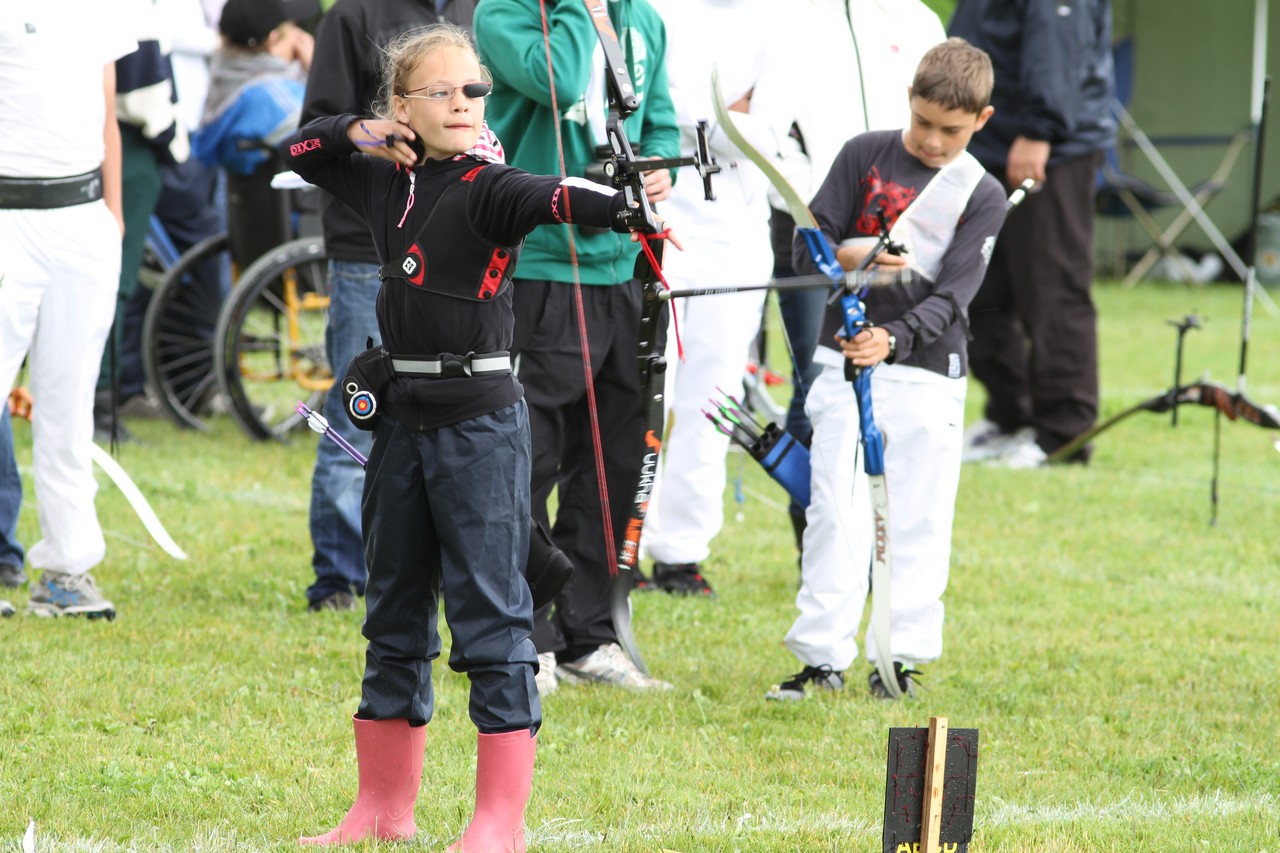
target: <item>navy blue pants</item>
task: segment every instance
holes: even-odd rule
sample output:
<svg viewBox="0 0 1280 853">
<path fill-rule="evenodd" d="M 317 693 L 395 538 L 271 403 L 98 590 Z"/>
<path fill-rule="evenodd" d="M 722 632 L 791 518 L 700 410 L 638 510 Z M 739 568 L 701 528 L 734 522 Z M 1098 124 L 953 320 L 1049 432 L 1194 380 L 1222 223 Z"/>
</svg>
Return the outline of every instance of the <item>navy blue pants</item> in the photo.
<svg viewBox="0 0 1280 853">
<path fill-rule="evenodd" d="M 542 713 L 534 676 L 536 654 L 532 640 L 532 599 L 522 571 L 527 554 L 530 522 L 530 445 L 527 409 L 523 400 L 503 410 L 422 433 L 384 416 L 376 426 L 364 487 L 362 513 L 365 552 L 369 568 L 363 633 L 368 642 L 359 717 L 366 719 L 408 719 L 412 725 L 428 722 L 434 713 L 430 663 L 441 654 L 438 620 L 440 595 L 453 638 L 449 666 L 471 678 L 470 716 L 481 733 L 491 734 L 539 727 Z"/>
<path fill-rule="evenodd" d="M 18 520 L 23 494 L 22 483 L 14 450 L 12 427 L 6 396 L 0 398 L 0 565 L 11 565 L 20 569 L 24 565 L 25 551 L 16 536 Z"/>
</svg>

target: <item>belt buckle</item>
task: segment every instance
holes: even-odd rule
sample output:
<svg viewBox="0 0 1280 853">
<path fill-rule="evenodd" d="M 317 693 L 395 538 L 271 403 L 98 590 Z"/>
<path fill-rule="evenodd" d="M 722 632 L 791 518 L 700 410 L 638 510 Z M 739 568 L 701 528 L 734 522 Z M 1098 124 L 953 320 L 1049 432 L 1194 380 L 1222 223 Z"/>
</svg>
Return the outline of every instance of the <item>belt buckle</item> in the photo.
<svg viewBox="0 0 1280 853">
<path fill-rule="evenodd" d="M 471 376 L 470 356 L 460 357 L 450 353 L 441 354 L 441 378 L 458 378 Z"/>
</svg>

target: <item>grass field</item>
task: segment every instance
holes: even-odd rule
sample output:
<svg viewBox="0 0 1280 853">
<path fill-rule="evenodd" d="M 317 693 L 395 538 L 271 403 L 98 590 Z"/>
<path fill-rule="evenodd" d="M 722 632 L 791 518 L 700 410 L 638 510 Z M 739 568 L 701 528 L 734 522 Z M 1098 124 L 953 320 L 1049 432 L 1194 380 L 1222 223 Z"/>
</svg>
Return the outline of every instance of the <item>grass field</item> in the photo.
<svg viewBox="0 0 1280 853">
<path fill-rule="evenodd" d="M 1099 439 L 1092 466 L 1033 471 L 966 468 L 961 484 L 943 658 L 925 672 L 926 690 L 914 701 L 890 704 L 870 699 L 861 662 L 847 691 L 785 706 L 761 701 L 768 686 L 799 667 L 780 642 L 792 619 L 797 570 L 781 490 L 739 454 L 727 462 L 744 500 L 727 491 L 727 524 L 705 569 L 721 595 L 714 603 L 637 595 L 634 624 L 651 669 L 678 687 L 663 696 L 566 686 L 547 699 L 528 825 L 531 846 L 538 851 L 871 851 L 880 847 L 888 728 L 926 725 L 933 714 L 981 732 L 973 851 L 1280 851 L 1280 761 L 1274 748 L 1280 702 L 1280 460 L 1274 432 L 1223 421 L 1218 524 L 1209 525 L 1213 417 L 1206 408 L 1183 407 L 1176 430 L 1165 415 L 1137 414 Z M 311 579 L 307 515 L 314 437 L 305 434 L 291 446 L 252 443 L 223 421 L 211 436 L 178 432 L 166 423 L 131 422 L 147 447 L 125 446 L 119 456 L 191 559 L 176 563 L 154 547 L 118 492 L 103 477 L 98 502 L 110 553 L 94 574 L 120 611 L 114 623 L 25 617 L 26 591 L 10 595 L 20 614 L 0 622 L 4 663 L 0 689 L 0 851 L 17 849 L 31 817 L 38 849 L 79 851 L 292 850 L 295 836 L 329 828 L 346 810 L 356 789 L 350 727 L 364 665 L 359 613 L 305 613 L 303 591 Z M 1102 285 L 1100 289 L 1104 416 L 1158 392 L 1172 381 L 1174 331 L 1164 322 L 1196 309 L 1208 324 L 1187 337 L 1186 378 L 1205 372 L 1234 387 L 1238 352 L 1240 289 Z M 465 678 L 440 666 L 415 841 L 386 849 L 441 850 L 470 815 L 474 745 Z M 1280 319 L 1260 308 L 1254 322 L 1249 391 L 1260 402 L 1280 402 Z M 29 477 L 20 533 L 30 545 L 37 532 Z M 20 464 L 30 468 L 30 429 L 16 426 Z M 970 401 L 971 420 L 982 402 L 975 385 Z"/>
</svg>

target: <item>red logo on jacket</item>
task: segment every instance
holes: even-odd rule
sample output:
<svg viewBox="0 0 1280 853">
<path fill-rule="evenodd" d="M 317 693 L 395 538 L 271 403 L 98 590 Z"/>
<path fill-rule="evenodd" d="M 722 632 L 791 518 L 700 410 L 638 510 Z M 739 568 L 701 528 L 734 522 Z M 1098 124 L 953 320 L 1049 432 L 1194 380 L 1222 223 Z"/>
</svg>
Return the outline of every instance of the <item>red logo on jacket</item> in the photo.
<svg viewBox="0 0 1280 853">
<path fill-rule="evenodd" d="M 322 147 L 320 138 L 310 138 L 291 145 L 290 150 L 291 156 L 297 157 L 309 151 L 319 149 Z"/>
</svg>

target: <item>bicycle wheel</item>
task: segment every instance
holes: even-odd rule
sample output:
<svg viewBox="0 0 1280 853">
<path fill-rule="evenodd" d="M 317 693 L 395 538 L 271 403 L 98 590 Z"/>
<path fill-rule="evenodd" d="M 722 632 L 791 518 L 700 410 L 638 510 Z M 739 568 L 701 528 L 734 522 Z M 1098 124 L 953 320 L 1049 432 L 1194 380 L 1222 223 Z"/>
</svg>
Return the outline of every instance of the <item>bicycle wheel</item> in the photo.
<svg viewBox="0 0 1280 853">
<path fill-rule="evenodd" d="M 313 237 L 290 241 L 260 257 L 241 275 L 219 317 L 214 354 L 218 384 L 228 401 L 230 413 L 245 432 L 255 439 L 284 439 L 288 432 L 303 422 L 294 407 L 299 398 L 317 410 L 334 378 L 325 355 L 324 339 L 328 313 L 327 260 L 322 239 Z"/>
<path fill-rule="evenodd" d="M 143 362 L 147 380 L 156 393 L 162 410 L 177 426 L 207 431 L 210 427 L 204 419 L 217 386 L 214 368 L 214 336 L 219 313 L 230 285 L 231 267 L 227 234 L 219 234 L 204 239 L 185 252 L 163 276 L 153 292 L 144 321 L 142 343 Z"/>
</svg>

